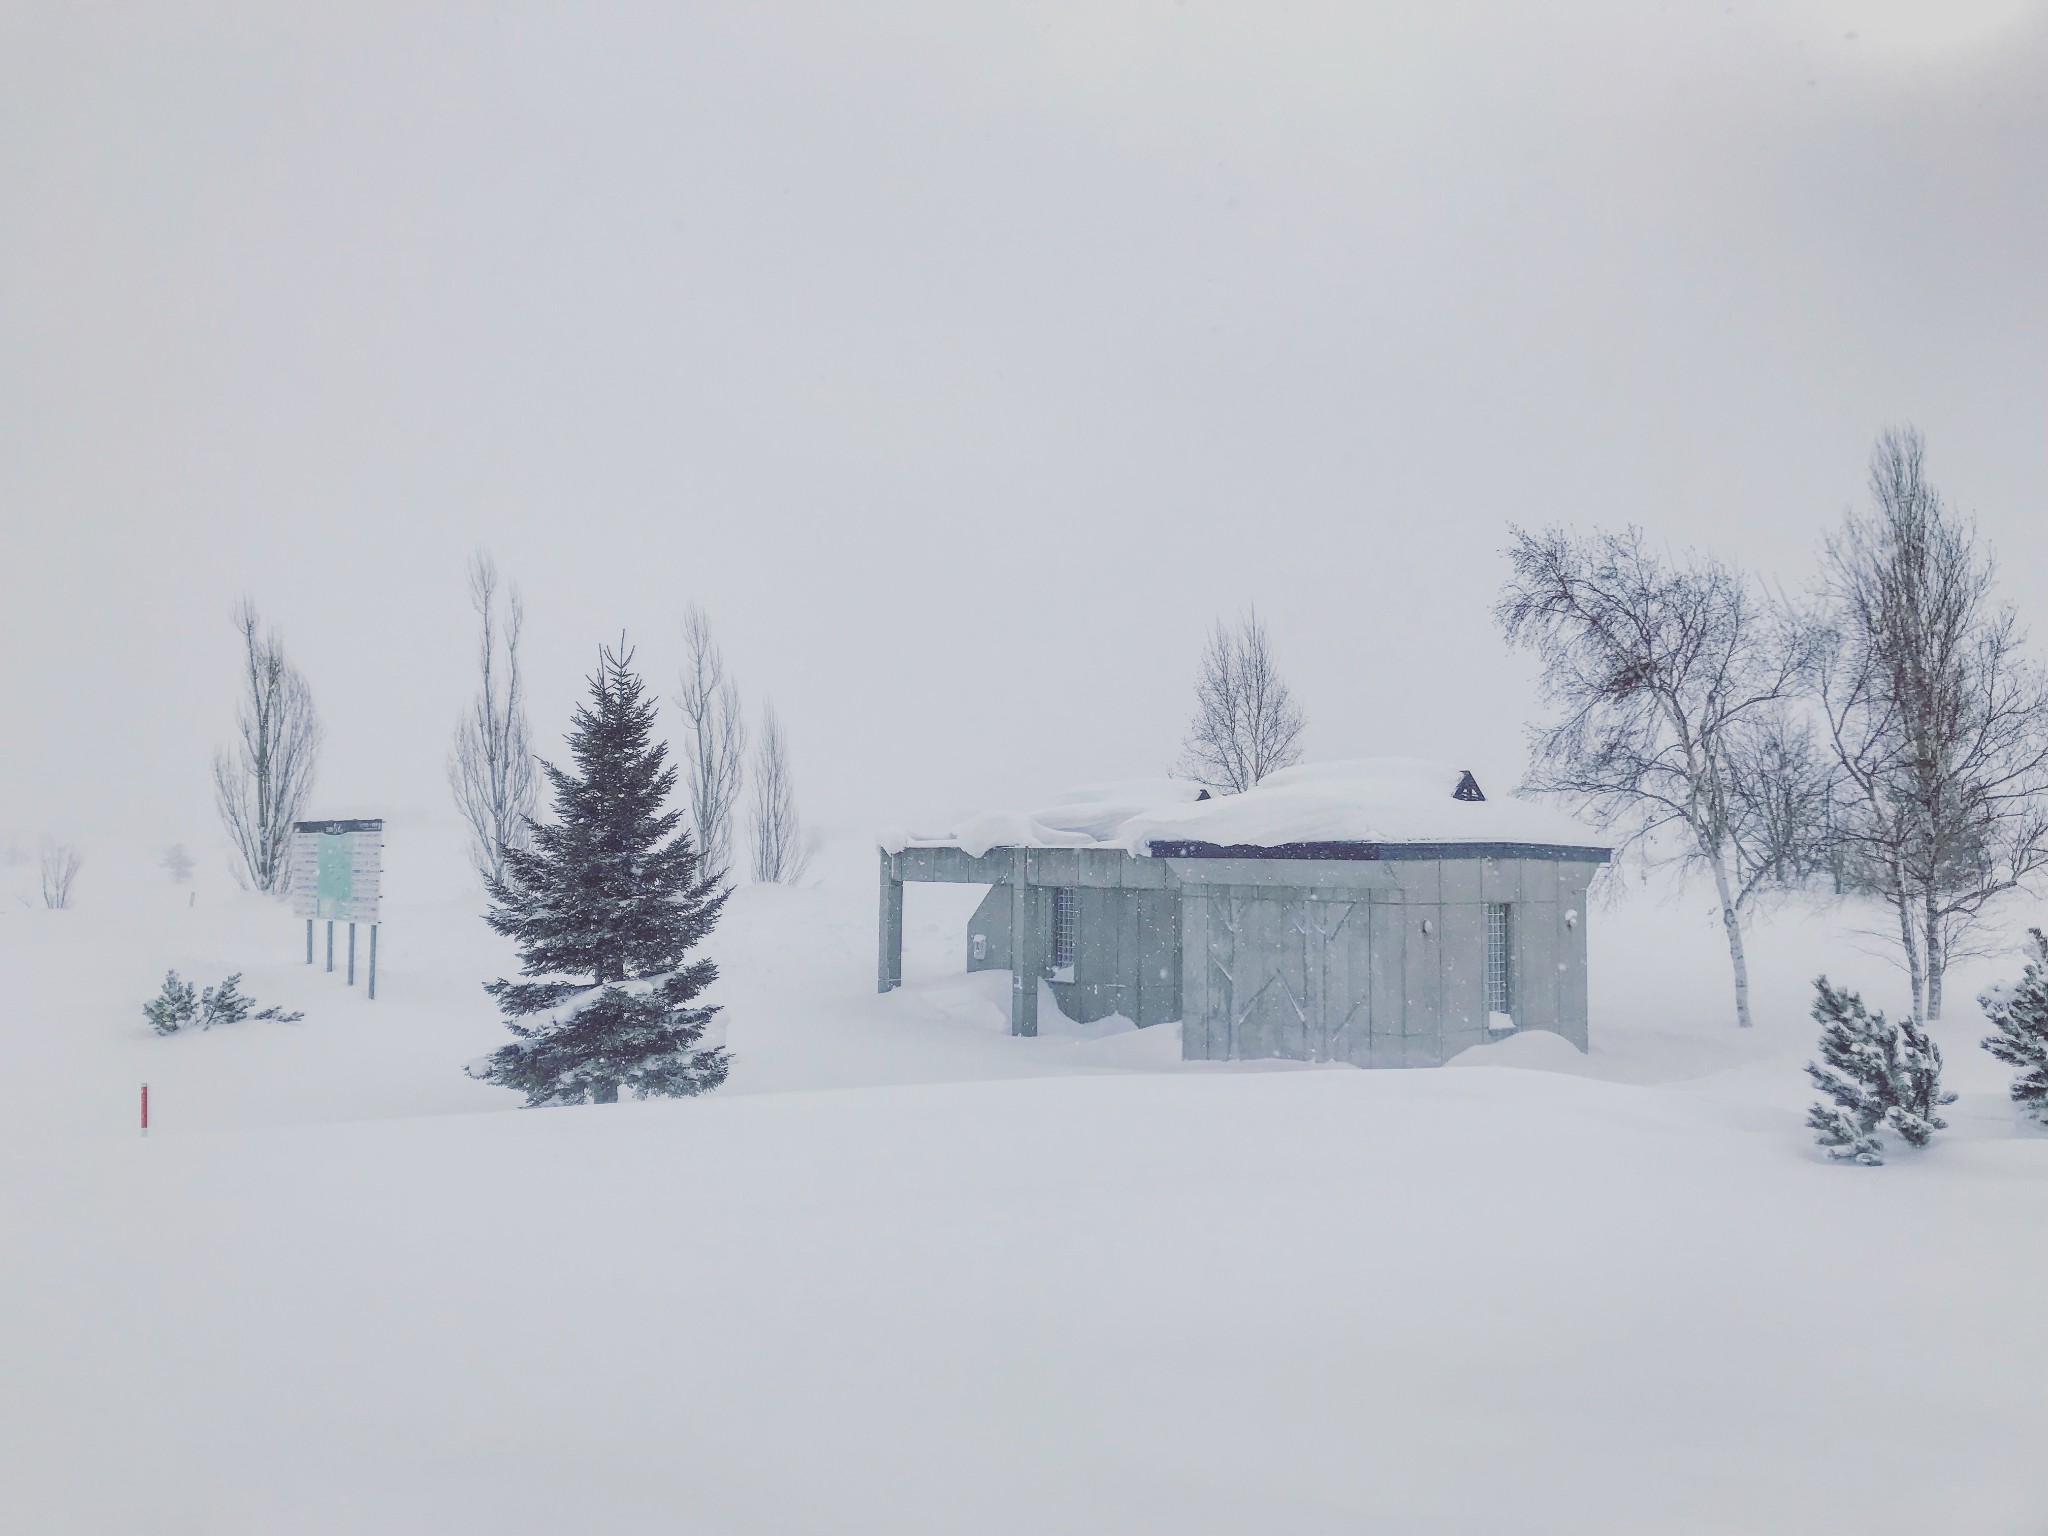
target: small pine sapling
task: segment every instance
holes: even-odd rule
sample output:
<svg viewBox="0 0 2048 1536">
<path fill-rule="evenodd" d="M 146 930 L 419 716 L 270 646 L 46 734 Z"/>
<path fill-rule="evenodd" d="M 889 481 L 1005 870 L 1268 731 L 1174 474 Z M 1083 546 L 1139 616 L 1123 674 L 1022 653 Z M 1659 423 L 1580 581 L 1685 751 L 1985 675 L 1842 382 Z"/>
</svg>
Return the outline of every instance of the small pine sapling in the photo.
<svg viewBox="0 0 2048 1536">
<path fill-rule="evenodd" d="M 2048 1125 L 2048 939 L 2040 929 L 2032 929 L 2028 945 L 2029 956 L 2019 983 L 1985 992 L 1979 1000 L 1996 1032 L 1982 1041 L 1984 1048 L 2000 1061 L 2019 1069 L 2010 1087 L 2010 1096 L 2032 1119 Z"/>
<path fill-rule="evenodd" d="M 691 1096 L 720 1086 L 728 1072 L 729 1054 L 702 1041 L 716 1009 L 697 1000 L 718 973 L 711 960 L 687 955 L 710 931 L 726 900 L 717 868 L 708 868 L 679 812 L 663 809 L 679 776 L 652 732 L 656 711 L 623 648 L 603 651 L 590 703 L 577 706 L 568 743 L 577 773 L 541 763 L 554 795 L 556 821 L 534 827 L 530 848 L 504 850 L 505 875 L 488 886 L 494 905 L 485 920 L 520 949 L 523 980 L 486 983 L 516 1039 L 466 1068 L 471 1076 L 522 1092 L 529 1106 L 616 1102 L 622 1088 L 637 1098 Z"/>
<path fill-rule="evenodd" d="M 1923 1147 L 1948 1123 L 1934 1112 L 1958 1096 L 1940 1089 L 1940 1050 L 1919 1025 L 1909 1018 L 1893 1026 L 1881 1012 L 1869 1013 L 1856 992 L 1831 987 L 1824 976 L 1817 979 L 1813 1017 L 1823 1026 L 1819 1050 L 1827 1065 L 1806 1064 L 1807 1075 L 1831 1103 L 1811 1106 L 1806 1122 L 1830 1158 L 1872 1166 L 1883 1163 L 1880 1128 L 1889 1128 L 1910 1146 Z"/>
<path fill-rule="evenodd" d="M 215 1024 L 239 1023 L 250 1019 L 283 1022 L 296 1022 L 304 1018 L 303 1013 L 286 1011 L 274 1006 L 255 1011 L 254 1000 L 240 993 L 241 973 L 233 973 L 216 988 L 209 988 L 202 993 L 199 1011 L 202 1030 L 211 1028 Z"/>
<path fill-rule="evenodd" d="M 162 991 L 158 997 L 144 1004 L 145 1017 L 155 1032 L 161 1035 L 169 1035 L 192 1023 L 197 1015 L 198 1004 L 193 985 L 180 979 L 173 969 L 168 972 Z"/>
<path fill-rule="evenodd" d="M 144 1005 L 145 1016 L 157 1034 L 169 1035 L 195 1023 L 204 1031 L 216 1025 L 255 1020 L 298 1022 L 305 1016 L 300 1012 L 289 1012 L 275 1006 L 256 1010 L 254 1000 L 240 992 L 241 973 L 233 973 L 217 987 L 208 987 L 195 997 L 195 988 L 170 971 L 159 996 Z"/>
</svg>

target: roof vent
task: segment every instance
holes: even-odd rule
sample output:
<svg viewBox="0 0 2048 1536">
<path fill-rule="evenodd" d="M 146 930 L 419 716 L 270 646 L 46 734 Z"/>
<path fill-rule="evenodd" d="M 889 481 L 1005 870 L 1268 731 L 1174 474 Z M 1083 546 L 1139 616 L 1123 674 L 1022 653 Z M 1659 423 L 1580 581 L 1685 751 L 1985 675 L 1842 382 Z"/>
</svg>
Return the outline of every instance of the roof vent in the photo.
<svg viewBox="0 0 2048 1536">
<path fill-rule="evenodd" d="M 1470 770 L 1464 770 L 1453 794 L 1454 799 L 1463 802 L 1483 802 L 1486 798 Z"/>
</svg>

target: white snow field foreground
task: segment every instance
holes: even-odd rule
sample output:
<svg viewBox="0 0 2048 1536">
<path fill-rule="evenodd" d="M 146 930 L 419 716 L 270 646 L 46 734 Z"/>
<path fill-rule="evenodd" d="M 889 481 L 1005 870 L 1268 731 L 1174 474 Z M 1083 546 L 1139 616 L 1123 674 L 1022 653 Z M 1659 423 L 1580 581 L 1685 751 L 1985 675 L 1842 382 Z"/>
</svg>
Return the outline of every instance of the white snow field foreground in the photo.
<svg viewBox="0 0 2048 1536">
<path fill-rule="evenodd" d="M 1757 930 L 1758 1030 L 1738 1039 L 1706 904 L 1643 895 L 1592 916 L 1593 1054 L 1522 1036 L 1430 1072 L 1181 1064 L 1171 1026 L 1006 1037 L 1000 983 L 958 975 L 972 889 L 911 892 L 904 991 L 874 996 L 874 854 L 857 839 L 833 847 L 811 889 L 742 889 L 713 941 L 737 1064 L 728 1089 L 703 1100 L 531 1112 L 458 1070 L 503 1037 L 479 983 L 505 964 L 436 827 L 393 822 L 379 1001 L 302 964 L 303 931 L 277 906 L 203 884 L 195 907 L 145 863 L 95 856 L 71 912 L 0 914 L 0 1531 L 161 1533 L 2037 1532 L 2048 1518 L 2048 1137 L 2017 1124 L 1971 997 L 1989 971 L 1956 976 L 1940 1039 L 1962 1097 L 1935 1147 L 1874 1170 L 1826 1164 L 1801 1127 L 1811 974 L 1821 968 L 1892 1008 L 1902 988 L 1835 912 L 1785 915 Z M 139 1014 L 169 965 L 204 983 L 238 967 L 256 998 L 305 1008 L 307 1020 L 156 1039 Z M 152 1083 L 156 1131 L 135 1134 L 136 1088 Z"/>
</svg>

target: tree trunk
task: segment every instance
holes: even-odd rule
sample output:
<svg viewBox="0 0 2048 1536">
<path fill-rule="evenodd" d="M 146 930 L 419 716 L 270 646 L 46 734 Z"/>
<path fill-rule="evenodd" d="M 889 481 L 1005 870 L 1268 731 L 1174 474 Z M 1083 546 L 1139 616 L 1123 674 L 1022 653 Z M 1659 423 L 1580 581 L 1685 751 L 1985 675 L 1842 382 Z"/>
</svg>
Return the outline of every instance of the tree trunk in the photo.
<svg viewBox="0 0 2048 1536">
<path fill-rule="evenodd" d="M 619 1087 L 615 1081 L 596 1085 L 592 1091 L 592 1102 L 600 1104 L 614 1104 L 618 1102 Z"/>
<path fill-rule="evenodd" d="M 1709 853 L 1708 859 L 1714 878 L 1734 976 L 1737 1021 L 1740 1028 L 1752 1028 L 1752 1019 L 1749 1005 L 1749 982 L 1740 922 L 1730 890 L 1724 859 L 1718 846 Z"/>
<path fill-rule="evenodd" d="M 1924 1001 L 1924 981 L 1920 949 L 1914 932 L 1913 915 L 1910 895 L 1902 887 L 1893 898 L 1899 921 L 1902 945 L 1907 962 L 1911 992 L 1912 1014 L 1916 1023 L 1925 1022 Z"/>
<path fill-rule="evenodd" d="M 1938 916 L 1935 910 L 1935 900 L 1931 887 L 1926 897 L 1923 930 L 1923 950 L 1925 965 L 1926 1019 L 1935 1022 L 1942 1017 L 1943 987 L 1945 963 Z"/>
</svg>

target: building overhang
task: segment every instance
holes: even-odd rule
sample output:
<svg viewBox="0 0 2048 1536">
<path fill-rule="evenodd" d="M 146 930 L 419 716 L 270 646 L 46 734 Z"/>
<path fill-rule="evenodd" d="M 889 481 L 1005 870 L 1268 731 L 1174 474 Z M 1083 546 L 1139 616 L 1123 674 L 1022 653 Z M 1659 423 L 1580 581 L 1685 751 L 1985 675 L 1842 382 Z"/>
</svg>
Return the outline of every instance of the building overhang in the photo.
<svg viewBox="0 0 2048 1536">
<path fill-rule="evenodd" d="M 1377 862 L 1411 860 L 1481 859 L 1486 860 L 1520 859 L 1562 862 L 1607 863 L 1612 851 L 1603 847 L 1511 842 L 1404 842 L 1316 841 L 1269 845 L 1225 845 L 1206 842 L 1159 839 L 1148 843 L 1149 855 L 1154 858 L 1197 859 L 1332 860 Z"/>
</svg>

